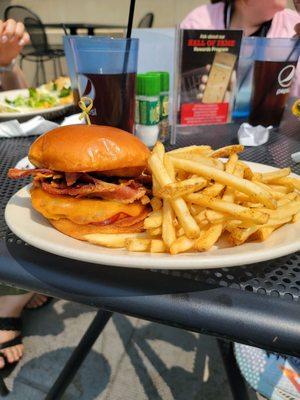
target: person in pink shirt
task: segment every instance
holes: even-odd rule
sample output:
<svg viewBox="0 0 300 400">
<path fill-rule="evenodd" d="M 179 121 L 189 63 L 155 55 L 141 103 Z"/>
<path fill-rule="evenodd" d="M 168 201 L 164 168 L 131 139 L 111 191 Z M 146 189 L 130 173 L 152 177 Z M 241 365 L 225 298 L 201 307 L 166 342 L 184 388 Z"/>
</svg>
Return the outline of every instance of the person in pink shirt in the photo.
<svg viewBox="0 0 300 400">
<path fill-rule="evenodd" d="M 300 34 L 300 15 L 295 11 L 286 8 L 287 4 L 287 0 L 225 0 L 214 4 L 202 5 L 190 12 L 182 22 L 181 29 L 210 29 L 214 30 L 231 29 L 236 29 L 243 30 L 245 36 L 257 36 L 271 38 L 290 38 Z M 296 80 L 291 91 L 291 96 L 300 95 L 300 70 L 298 65 L 296 73 Z"/>
<path fill-rule="evenodd" d="M 287 4 L 287 0 L 239 0 L 228 1 L 221 1 L 214 4 L 203 5 L 193 10 L 181 23 L 181 27 L 185 29 L 239 29 L 243 30 L 245 36 L 263 36 L 271 38 L 289 38 L 294 36 L 298 30 L 295 26 L 300 23 L 300 17 L 297 12 L 286 8 Z"/>
</svg>

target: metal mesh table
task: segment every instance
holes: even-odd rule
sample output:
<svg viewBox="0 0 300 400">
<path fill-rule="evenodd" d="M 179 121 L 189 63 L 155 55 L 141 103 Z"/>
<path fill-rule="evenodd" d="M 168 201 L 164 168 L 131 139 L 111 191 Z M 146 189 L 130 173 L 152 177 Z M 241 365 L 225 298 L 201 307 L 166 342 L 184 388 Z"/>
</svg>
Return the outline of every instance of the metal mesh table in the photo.
<svg viewBox="0 0 300 400">
<path fill-rule="evenodd" d="M 0 206 L 0 280 L 9 284 L 59 297 L 142 318 L 259 346 L 274 351 L 300 356 L 300 325 L 298 301 L 300 294 L 300 252 L 267 262 L 247 266 L 209 270 L 159 271 L 149 271 L 126 269 L 88 264 L 52 255 L 29 246 L 10 232 L 6 226 L 3 216 L 6 204 L 11 195 L 24 185 L 24 181 L 13 181 L 6 178 L 8 168 L 13 167 L 19 159 L 25 156 L 33 139 L 29 138 L 0 139 Z M 300 151 L 300 122 L 291 116 L 287 116 L 279 130 L 272 132 L 268 144 L 255 148 L 247 148 L 242 157 L 246 160 L 282 167 L 291 165 L 291 152 Z M 216 148 L 236 142 L 237 125 L 231 124 L 224 126 L 213 126 L 180 132 L 176 147 L 198 144 L 209 144 Z M 293 172 L 300 174 L 300 166 L 292 165 Z"/>
</svg>

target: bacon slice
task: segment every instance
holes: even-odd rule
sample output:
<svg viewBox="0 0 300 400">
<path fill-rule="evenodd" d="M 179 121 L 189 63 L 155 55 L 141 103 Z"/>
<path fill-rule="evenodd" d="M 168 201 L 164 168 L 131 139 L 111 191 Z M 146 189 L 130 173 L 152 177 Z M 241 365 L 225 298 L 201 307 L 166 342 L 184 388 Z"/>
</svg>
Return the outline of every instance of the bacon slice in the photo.
<svg viewBox="0 0 300 400">
<path fill-rule="evenodd" d="M 82 174 L 83 173 L 72 173 L 66 172 L 65 174 L 65 178 L 67 186 L 71 186 L 76 183 L 79 178 Z"/>
<path fill-rule="evenodd" d="M 13 179 L 23 178 L 30 176 L 34 176 L 34 185 L 41 185 L 42 189 L 51 194 L 56 195 L 65 195 L 77 197 L 99 197 L 106 200 L 114 200 L 128 204 L 140 199 L 146 194 L 146 190 L 143 185 L 133 180 L 126 181 L 119 184 L 108 183 L 94 177 L 86 173 L 62 173 L 46 169 L 33 169 L 29 170 L 9 169 L 8 176 Z M 54 179 L 60 179 L 65 178 L 64 182 Z M 51 182 L 46 180 L 52 178 Z"/>
<path fill-rule="evenodd" d="M 67 187 L 64 185 L 59 185 L 56 187 L 46 182 L 41 182 L 42 189 L 49 193 L 53 195 L 67 195 L 77 197 L 100 197 L 106 200 L 116 200 L 125 203 L 132 203 L 142 197 L 146 194 L 146 190 L 144 187 L 140 186 L 137 187 L 137 184 L 130 182 L 127 184 L 122 184 L 118 185 L 104 182 L 100 180 L 96 180 L 96 183 L 84 184 L 79 184 L 73 187 Z"/>
<path fill-rule="evenodd" d="M 58 174 L 54 171 L 47 169 L 22 169 L 10 168 L 8 172 L 8 177 L 12 179 L 16 179 L 23 178 L 31 176 L 40 176 L 44 178 L 50 178 Z"/>
</svg>

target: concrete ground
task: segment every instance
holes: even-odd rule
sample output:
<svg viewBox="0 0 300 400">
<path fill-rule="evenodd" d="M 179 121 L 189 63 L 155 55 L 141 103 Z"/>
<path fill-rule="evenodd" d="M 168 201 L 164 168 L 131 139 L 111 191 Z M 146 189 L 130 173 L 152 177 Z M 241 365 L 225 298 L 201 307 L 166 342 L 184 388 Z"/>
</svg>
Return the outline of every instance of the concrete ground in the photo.
<svg viewBox="0 0 300 400">
<path fill-rule="evenodd" d="M 213 338 L 120 315 L 114 315 L 91 351 L 63 398 L 65 400 L 190 400 L 232 400 L 218 349 Z M 56 301 L 41 310 L 27 311 L 24 316 L 24 343 L 26 347 L 26 355 L 6 381 L 12 391 L 7 400 L 42 400 L 95 314 L 93 309 L 78 304 L 62 301 Z"/>
</svg>

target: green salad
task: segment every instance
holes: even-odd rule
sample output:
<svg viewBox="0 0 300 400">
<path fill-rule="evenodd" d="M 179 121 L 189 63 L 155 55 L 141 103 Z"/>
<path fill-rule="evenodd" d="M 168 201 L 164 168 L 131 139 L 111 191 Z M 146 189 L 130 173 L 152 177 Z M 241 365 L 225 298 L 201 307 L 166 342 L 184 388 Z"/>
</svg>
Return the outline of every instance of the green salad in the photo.
<svg viewBox="0 0 300 400">
<path fill-rule="evenodd" d="M 46 92 L 35 88 L 29 88 L 28 90 L 29 96 L 20 95 L 15 98 L 11 100 L 5 97 L 6 104 L 15 107 L 43 108 L 49 108 L 60 104 L 59 99 L 69 96 L 71 92 L 71 88 L 64 87 L 60 90 L 57 90 L 57 86 L 54 82 L 51 90 Z"/>
</svg>

